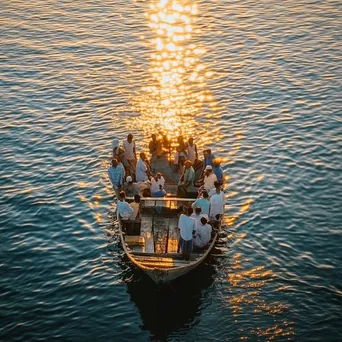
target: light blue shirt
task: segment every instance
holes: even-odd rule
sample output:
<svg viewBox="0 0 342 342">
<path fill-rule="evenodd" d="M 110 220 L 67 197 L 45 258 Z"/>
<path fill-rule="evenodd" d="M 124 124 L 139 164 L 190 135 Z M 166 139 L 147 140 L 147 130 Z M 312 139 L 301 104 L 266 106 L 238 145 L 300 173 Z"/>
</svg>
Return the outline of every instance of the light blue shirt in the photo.
<svg viewBox="0 0 342 342">
<path fill-rule="evenodd" d="M 123 184 L 123 172 L 122 167 L 120 167 L 119 165 L 115 168 L 112 166 L 109 167 L 108 171 L 108 175 L 111 182 L 113 186 L 117 187 L 121 187 Z"/>
<path fill-rule="evenodd" d="M 118 200 L 120 201 L 117 202 L 118 213 L 119 211 L 120 216 L 124 219 L 129 219 L 134 214 L 134 210 L 127 202 Z"/>
<path fill-rule="evenodd" d="M 192 208 L 196 208 L 197 206 L 201 207 L 201 214 L 207 214 L 209 217 L 209 214 L 210 202 L 206 199 L 202 197 L 200 197 L 192 204 Z"/>
</svg>

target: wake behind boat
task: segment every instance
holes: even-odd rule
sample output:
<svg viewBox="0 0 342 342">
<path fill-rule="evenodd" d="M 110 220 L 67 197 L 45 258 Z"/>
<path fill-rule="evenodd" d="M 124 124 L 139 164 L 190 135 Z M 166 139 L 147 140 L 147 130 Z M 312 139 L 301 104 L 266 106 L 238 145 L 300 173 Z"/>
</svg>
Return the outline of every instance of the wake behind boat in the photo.
<svg viewBox="0 0 342 342">
<path fill-rule="evenodd" d="M 197 208 L 198 214 L 201 209 L 196 205 L 198 198 L 198 188 L 192 184 L 186 188 L 185 192 L 181 191 L 184 196 L 180 196 L 180 175 L 174 167 L 166 153 L 152 157 L 149 167 L 149 172 L 155 175 L 160 174 L 163 178 L 163 197 L 152 196 L 140 188 L 141 194 L 138 213 L 135 219 L 123 217 L 119 207 L 123 204 L 127 206 L 127 204 L 118 202 L 117 218 L 119 223 L 119 233 L 122 246 L 129 260 L 157 283 L 166 283 L 182 276 L 199 266 L 206 258 L 214 246 L 218 236 L 221 226 L 222 214 L 210 218 L 210 225 L 204 224 L 209 218 L 206 214 L 197 216 L 206 218 L 201 226 L 211 230 L 204 246 L 199 245 L 188 254 L 184 253 L 187 247 L 179 243 L 181 239 L 180 224 L 180 217 L 193 216 L 187 215 L 187 211 L 192 212 L 192 207 Z M 128 196 L 123 200 L 128 203 L 134 202 L 134 197 Z M 201 237 L 194 227 L 194 237 L 201 242 Z M 129 181 L 133 178 L 128 176 Z M 192 221 L 196 221 L 193 217 Z"/>
</svg>

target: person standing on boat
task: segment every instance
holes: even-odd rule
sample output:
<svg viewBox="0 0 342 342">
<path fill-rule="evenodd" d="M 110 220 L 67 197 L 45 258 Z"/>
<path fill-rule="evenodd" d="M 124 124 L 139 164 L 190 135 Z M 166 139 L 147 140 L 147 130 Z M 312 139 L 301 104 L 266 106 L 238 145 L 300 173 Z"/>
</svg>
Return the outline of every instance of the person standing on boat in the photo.
<svg viewBox="0 0 342 342">
<path fill-rule="evenodd" d="M 187 195 L 187 189 L 189 186 L 194 184 L 195 178 L 195 171 L 190 160 L 186 160 L 184 164 L 183 171 L 178 184 L 177 195 L 179 197 L 186 197 Z"/>
<path fill-rule="evenodd" d="M 211 225 L 209 225 L 207 220 L 204 216 L 200 219 L 200 223 L 194 235 L 193 242 L 193 246 L 197 248 L 203 248 L 207 246 L 208 245 L 211 238 L 212 229 Z"/>
<path fill-rule="evenodd" d="M 211 189 L 215 188 L 215 183 L 217 180 L 217 178 L 215 174 L 213 173 L 211 165 L 207 165 L 205 169 L 204 176 L 204 178 L 203 179 L 198 181 L 198 184 L 202 184 L 199 189 L 199 193 L 204 190 L 206 190 L 208 193 Z"/>
<path fill-rule="evenodd" d="M 207 149 L 203 151 L 204 158 L 203 163 L 204 170 L 208 165 L 209 165 L 213 167 L 214 163 L 213 165 L 213 161 L 215 158 L 216 157 L 212 154 L 211 149 Z"/>
<path fill-rule="evenodd" d="M 201 214 L 204 214 L 209 215 L 210 209 L 210 204 L 208 192 L 205 189 L 202 193 L 201 197 L 197 198 L 195 202 L 192 204 L 192 208 L 196 208 L 197 206 L 201 208 Z"/>
<path fill-rule="evenodd" d="M 134 215 L 134 210 L 126 201 L 126 195 L 124 191 L 121 191 L 119 194 L 119 200 L 117 203 L 117 207 L 119 215 L 122 220 L 127 220 L 132 219 L 132 218 Z"/>
<path fill-rule="evenodd" d="M 191 215 L 191 217 L 195 219 L 196 221 L 196 230 L 197 230 L 200 224 L 200 221 L 203 216 L 201 213 L 201 207 L 196 205 L 195 210 Z"/>
<path fill-rule="evenodd" d="M 114 158 L 112 161 L 112 165 L 109 167 L 108 171 L 108 175 L 116 195 L 116 198 L 118 198 L 119 192 L 121 189 L 123 185 L 123 179 L 124 175 L 123 174 L 123 170 L 121 166 L 119 166 L 118 161 L 118 160 Z"/>
<path fill-rule="evenodd" d="M 152 134 L 151 139 L 152 139 L 149 144 L 149 149 L 151 156 L 151 158 L 159 158 L 162 154 L 162 143 L 159 139 L 158 141 L 156 134 Z"/>
<path fill-rule="evenodd" d="M 178 247 L 178 253 L 180 249 L 182 254 L 183 259 L 188 260 L 190 259 L 190 255 L 192 251 L 193 243 L 193 235 L 196 229 L 196 220 L 190 216 L 193 212 L 192 208 L 186 208 L 185 206 L 184 210 L 184 214 L 180 215 L 178 223 L 178 227 L 180 231 L 180 237 Z"/>
<path fill-rule="evenodd" d="M 187 147 L 186 146 L 187 151 L 187 155 L 189 160 L 191 161 L 192 165 L 194 165 L 196 159 L 198 159 L 198 153 L 196 144 L 194 144 L 194 141 L 192 137 L 191 136 L 188 140 Z"/>
<path fill-rule="evenodd" d="M 210 219 L 219 220 L 223 214 L 224 212 L 225 199 L 223 191 L 221 191 L 221 186 L 216 181 L 216 193 L 210 197 L 210 216 L 209 214 Z"/>
<path fill-rule="evenodd" d="M 221 186 L 223 185 L 224 181 L 224 175 L 222 167 L 220 166 L 221 162 L 220 158 L 215 158 L 213 161 L 213 173 L 216 175 L 217 179 L 217 180 Z"/>
<path fill-rule="evenodd" d="M 151 195 L 154 196 L 154 192 L 155 193 L 160 191 L 160 185 L 161 185 L 163 189 L 165 182 L 165 180 L 163 176 L 162 176 L 160 172 L 157 172 L 155 176 L 151 178 Z M 160 197 L 159 195 L 158 197 Z"/>
<path fill-rule="evenodd" d="M 133 136 L 131 133 L 127 135 L 127 140 L 126 138 L 123 142 L 124 156 L 124 165 L 126 169 L 128 175 L 133 176 L 136 165 L 136 154 L 135 141 L 133 140 Z"/>
<path fill-rule="evenodd" d="M 140 154 L 140 158 L 136 166 L 136 181 L 139 182 L 144 182 L 148 180 L 148 168 L 145 162 L 146 158 L 146 156 L 144 152 L 141 152 Z"/>
</svg>

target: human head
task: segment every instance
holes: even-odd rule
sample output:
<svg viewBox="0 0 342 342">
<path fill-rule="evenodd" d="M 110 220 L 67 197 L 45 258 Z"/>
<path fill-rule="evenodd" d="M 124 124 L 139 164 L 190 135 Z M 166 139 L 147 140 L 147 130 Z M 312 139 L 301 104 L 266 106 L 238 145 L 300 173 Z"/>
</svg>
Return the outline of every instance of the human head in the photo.
<svg viewBox="0 0 342 342">
<path fill-rule="evenodd" d="M 184 163 L 184 165 L 186 168 L 190 168 L 192 165 L 191 161 L 190 160 L 186 160 Z"/>
<path fill-rule="evenodd" d="M 125 200 L 126 196 L 125 192 L 124 191 L 120 191 L 119 195 L 120 199 L 121 200 Z"/>
<path fill-rule="evenodd" d="M 206 158 L 208 154 L 207 150 L 203 150 L 203 154 L 204 158 Z"/>
<path fill-rule="evenodd" d="M 205 168 L 206 175 L 207 174 L 213 173 L 212 172 L 212 166 L 211 165 L 207 165 Z"/>
<path fill-rule="evenodd" d="M 134 200 L 136 203 L 140 203 L 140 195 L 136 195 L 138 194 L 134 195 Z"/>
<path fill-rule="evenodd" d="M 206 218 L 207 217 L 201 217 L 201 219 L 200 220 L 203 225 L 204 225 L 208 222 Z"/>
<path fill-rule="evenodd" d="M 201 212 L 201 207 L 200 206 L 196 206 L 195 211 L 195 212 L 198 216 Z"/>
<path fill-rule="evenodd" d="M 207 198 L 206 199 L 210 196 L 209 195 L 207 191 L 205 189 L 202 193 L 203 198 Z"/>
<path fill-rule="evenodd" d="M 127 176 L 126 178 L 126 182 L 128 183 L 132 183 L 133 181 L 132 177 L 131 176 Z"/>
<path fill-rule="evenodd" d="M 187 215 L 190 216 L 193 212 L 193 211 L 192 207 L 188 207 L 187 211 Z"/>
<path fill-rule="evenodd" d="M 214 158 L 213 162 L 214 166 L 220 166 L 221 162 L 220 158 Z"/>
<path fill-rule="evenodd" d="M 113 158 L 112 161 L 112 165 L 113 167 L 117 167 L 118 163 L 118 160 L 115 158 Z"/>
<path fill-rule="evenodd" d="M 127 136 L 127 140 L 130 144 L 131 143 L 133 139 L 133 136 L 130 132 Z"/>
<path fill-rule="evenodd" d="M 211 154 L 211 149 L 207 149 L 207 153 L 209 157 Z"/>
<path fill-rule="evenodd" d="M 152 134 L 151 137 L 154 142 L 156 139 L 156 134 Z"/>
<path fill-rule="evenodd" d="M 140 154 L 140 158 L 143 160 L 145 160 L 145 156 L 146 157 L 144 152 L 141 152 Z"/>
<path fill-rule="evenodd" d="M 188 140 L 188 142 L 191 146 L 193 143 L 193 139 L 191 136 Z"/>
</svg>

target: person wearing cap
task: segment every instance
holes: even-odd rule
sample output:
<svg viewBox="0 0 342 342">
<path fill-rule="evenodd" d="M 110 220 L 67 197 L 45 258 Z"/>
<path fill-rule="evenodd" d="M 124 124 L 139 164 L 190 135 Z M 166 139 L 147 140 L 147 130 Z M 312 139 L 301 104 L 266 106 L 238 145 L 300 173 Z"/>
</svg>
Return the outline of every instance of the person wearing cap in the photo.
<svg viewBox="0 0 342 342">
<path fill-rule="evenodd" d="M 192 208 L 196 208 L 197 206 L 201 208 L 201 214 L 204 215 L 209 215 L 210 208 L 210 204 L 208 192 L 205 190 L 203 190 L 200 197 L 197 198 L 195 202 L 191 205 Z"/>
<path fill-rule="evenodd" d="M 199 189 L 198 192 L 201 193 L 201 191 L 205 190 L 209 193 L 210 190 L 215 187 L 215 183 L 217 180 L 217 178 L 215 174 L 213 173 L 211 165 L 207 165 L 205 168 L 204 174 L 204 178 L 198 182 L 199 185 L 202 184 Z"/>
<path fill-rule="evenodd" d="M 116 194 L 117 199 L 118 198 L 119 192 L 121 189 L 123 185 L 123 171 L 121 167 L 119 165 L 118 160 L 114 158 L 112 161 L 112 163 L 108 170 L 108 175 L 111 183 Z"/>
<path fill-rule="evenodd" d="M 123 142 L 124 156 L 124 165 L 126 169 L 128 175 L 129 175 L 133 176 L 136 165 L 136 154 L 135 141 L 133 140 L 133 136 L 130 132 L 126 138 Z"/>
<path fill-rule="evenodd" d="M 143 189 L 148 189 L 150 188 L 150 184 L 149 181 L 143 182 L 133 182 L 133 180 L 131 176 L 127 176 L 126 178 L 126 182 L 123 187 L 125 192 L 128 197 L 132 197 L 136 195 L 142 195 L 142 192 L 145 190 Z"/>
<path fill-rule="evenodd" d="M 184 163 L 183 171 L 178 184 L 177 195 L 179 197 L 186 197 L 187 195 L 187 189 L 190 185 L 194 184 L 195 178 L 195 171 L 190 160 L 186 160 Z"/>
<path fill-rule="evenodd" d="M 200 222 L 197 228 L 193 238 L 193 246 L 197 248 L 202 248 L 206 247 L 209 243 L 211 238 L 212 229 L 211 225 L 208 224 L 208 222 L 207 218 L 203 216 L 202 218 L 201 216 Z"/>
<path fill-rule="evenodd" d="M 211 220 L 219 220 L 223 214 L 224 212 L 225 199 L 223 191 L 221 191 L 221 187 L 219 183 L 217 181 L 215 184 L 216 190 L 215 194 L 210 197 L 210 211 L 209 216 Z"/>
</svg>

